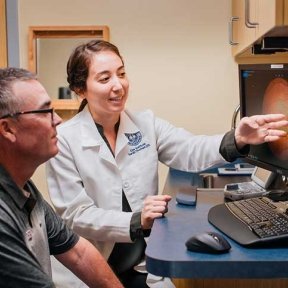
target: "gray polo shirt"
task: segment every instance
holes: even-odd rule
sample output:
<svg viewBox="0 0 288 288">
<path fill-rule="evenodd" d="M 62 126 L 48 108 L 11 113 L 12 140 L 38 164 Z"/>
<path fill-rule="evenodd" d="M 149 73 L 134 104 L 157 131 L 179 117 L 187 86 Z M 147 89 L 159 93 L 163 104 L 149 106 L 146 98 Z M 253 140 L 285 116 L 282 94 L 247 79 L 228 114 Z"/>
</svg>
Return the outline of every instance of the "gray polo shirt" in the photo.
<svg viewBox="0 0 288 288">
<path fill-rule="evenodd" d="M 51 273 L 50 255 L 60 254 L 65 252 L 72 248 L 77 242 L 79 237 L 66 227 L 63 221 L 43 198 L 31 181 L 28 181 L 24 190 L 30 192 L 30 198 L 25 197 L 22 191 L 16 185 L 2 166 L 0 166 L 0 287 L 30 287 L 54 287 L 52 280 Z"/>
</svg>

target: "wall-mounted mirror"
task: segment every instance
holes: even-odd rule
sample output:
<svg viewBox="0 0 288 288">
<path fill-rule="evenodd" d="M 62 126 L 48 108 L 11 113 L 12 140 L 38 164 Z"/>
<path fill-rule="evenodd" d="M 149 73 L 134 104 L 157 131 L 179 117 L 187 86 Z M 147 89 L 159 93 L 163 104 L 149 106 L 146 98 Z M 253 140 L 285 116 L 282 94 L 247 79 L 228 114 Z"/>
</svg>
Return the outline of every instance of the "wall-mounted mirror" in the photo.
<svg viewBox="0 0 288 288">
<path fill-rule="evenodd" d="M 29 56 L 28 60 L 29 70 L 37 73 L 40 81 L 42 83 L 53 100 L 55 108 L 59 110 L 72 110 L 78 108 L 78 102 L 73 94 L 67 89 L 68 85 L 66 78 L 66 64 L 72 51 L 78 44 L 86 42 L 92 39 L 101 39 L 109 41 L 109 28 L 106 26 L 34 26 L 29 28 L 29 45 L 28 50 Z M 60 99 L 64 99 L 65 100 L 57 101 Z"/>
</svg>

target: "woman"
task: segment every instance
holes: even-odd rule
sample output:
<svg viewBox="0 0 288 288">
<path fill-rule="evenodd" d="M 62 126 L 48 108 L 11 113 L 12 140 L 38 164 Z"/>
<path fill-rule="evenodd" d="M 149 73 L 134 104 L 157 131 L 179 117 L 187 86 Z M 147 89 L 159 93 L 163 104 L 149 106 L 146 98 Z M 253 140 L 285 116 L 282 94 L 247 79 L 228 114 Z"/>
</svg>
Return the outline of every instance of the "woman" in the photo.
<svg viewBox="0 0 288 288">
<path fill-rule="evenodd" d="M 83 100 L 80 108 L 81 112 L 58 128 L 59 143 L 59 154 L 47 164 L 49 192 L 56 209 L 70 227 L 82 236 L 88 239 L 101 251 L 115 271 L 125 287 L 173 287 L 172 283 L 167 279 L 136 272 L 133 267 L 138 265 L 137 270 L 143 269 L 141 262 L 144 258 L 145 243 L 144 238 L 149 235 L 154 219 L 161 217 L 167 212 L 167 205 L 171 198 L 167 195 L 158 195 L 158 160 L 171 168 L 189 171 L 199 171 L 216 164 L 225 162 L 223 157 L 230 162 L 249 150 L 248 144 L 255 144 L 279 139 L 287 133 L 276 129 L 287 124 L 282 115 L 255 116 L 241 120 L 236 130 L 223 135 L 211 136 L 195 136 L 185 130 L 176 128 L 167 122 L 154 116 L 150 110 L 135 114 L 125 109 L 125 105 L 128 95 L 129 85 L 123 60 L 117 48 L 110 43 L 100 40 L 93 40 L 76 48 L 70 57 L 67 65 L 68 81 L 71 89 Z"/>
</svg>

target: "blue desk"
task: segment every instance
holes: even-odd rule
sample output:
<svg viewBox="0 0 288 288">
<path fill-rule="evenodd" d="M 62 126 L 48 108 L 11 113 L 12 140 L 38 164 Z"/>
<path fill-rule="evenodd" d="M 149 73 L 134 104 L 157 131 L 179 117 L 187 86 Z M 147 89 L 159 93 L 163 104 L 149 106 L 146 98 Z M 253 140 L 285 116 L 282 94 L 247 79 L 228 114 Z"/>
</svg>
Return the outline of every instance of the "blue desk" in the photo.
<svg viewBox="0 0 288 288">
<path fill-rule="evenodd" d="M 186 250 L 185 241 L 194 234 L 206 231 L 218 231 L 207 220 L 207 213 L 212 206 L 224 201 L 222 191 L 198 191 L 198 199 L 196 207 L 183 206 L 176 203 L 174 198 L 169 204 L 169 211 L 164 218 L 156 220 L 151 233 L 146 251 L 147 260 L 146 261 L 148 271 L 154 274 L 174 278 L 192 278 L 196 279 L 203 278 L 208 279 L 217 278 L 228 279 L 235 278 L 239 279 L 282 278 L 288 278 L 288 248 L 245 248 L 239 245 L 232 240 L 228 239 L 232 247 L 228 254 L 215 255 L 192 252 Z M 175 195 L 178 185 L 188 185 L 195 180 L 192 174 L 173 170 L 169 174 L 164 189 L 164 193 Z"/>
</svg>

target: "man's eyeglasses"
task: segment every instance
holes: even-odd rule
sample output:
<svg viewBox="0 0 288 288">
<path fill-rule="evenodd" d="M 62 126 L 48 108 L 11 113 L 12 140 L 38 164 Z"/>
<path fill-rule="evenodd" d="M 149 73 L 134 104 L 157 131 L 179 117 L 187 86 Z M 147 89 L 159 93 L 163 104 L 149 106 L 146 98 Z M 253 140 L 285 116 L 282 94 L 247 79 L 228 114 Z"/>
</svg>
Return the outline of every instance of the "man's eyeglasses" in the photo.
<svg viewBox="0 0 288 288">
<path fill-rule="evenodd" d="M 54 108 L 50 108 L 48 109 L 44 109 L 34 110 L 18 112 L 4 115 L 5 116 L 0 117 L 0 121 L 2 119 L 8 118 L 12 118 L 17 117 L 21 115 L 30 114 L 35 114 L 50 113 L 51 115 L 51 120 L 53 124 L 54 122 Z"/>
</svg>

